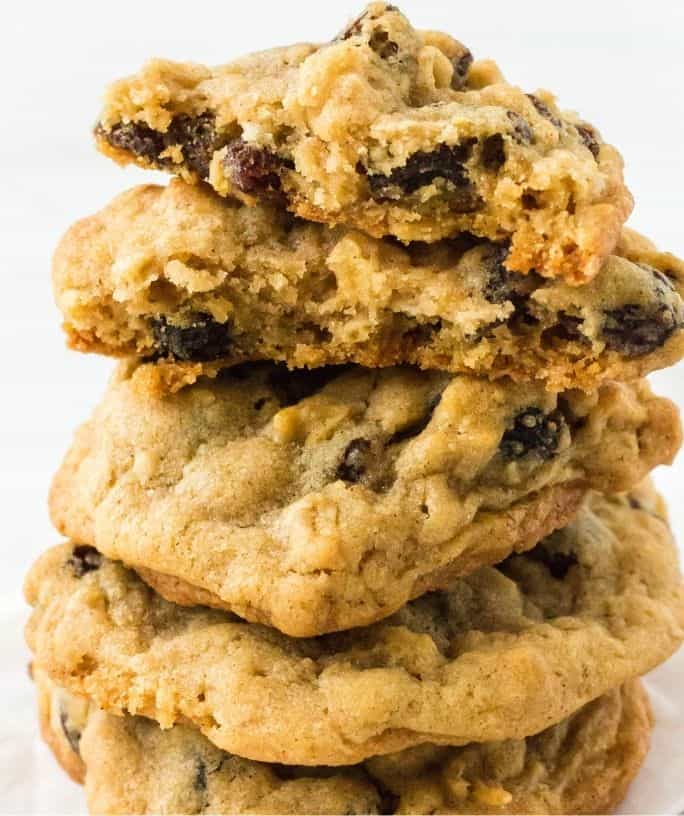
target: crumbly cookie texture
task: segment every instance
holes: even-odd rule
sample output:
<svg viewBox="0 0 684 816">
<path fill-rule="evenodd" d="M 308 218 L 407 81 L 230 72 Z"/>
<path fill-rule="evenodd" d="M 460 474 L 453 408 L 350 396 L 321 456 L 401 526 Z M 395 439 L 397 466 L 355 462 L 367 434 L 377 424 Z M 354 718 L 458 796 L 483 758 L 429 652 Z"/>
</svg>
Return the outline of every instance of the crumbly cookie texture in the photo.
<svg viewBox="0 0 684 816">
<path fill-rule="evenodd" d="M 189 181 L 206 180 L 220 195 L 274 202 L 309 220 L 356 227 L 371 235 L 430 242 L 464 232 L 511 244 L 505 263 L 508 270 L 563 277 L 575 284 L 597 275 L 603 259 L 612 252 L 633 203 L 622 177 L 622 161 L 616 149 L 603 142 L 595 129 L 570 113 L 561 113 L 548 91 L 528 94 L 505 82 L 493 63 L 475 63 L 465 46 L 442 33 L 416 31 L 395 7 L 375 2 L 339 36 L 324 45 L 300 45 L 261 52 L 217 68 L 153 59 L 138 74 L 111 85 L 95 134 L 99 149 L 116 160 L 170 171 Z"/>
<path fill-rule="evenodd" d="M 122 366 L 92 418 L 80 430 L 53 484 L 50 501 L 53 522 L 69 539 L 94 545 L 107 556 L 145 570 L 145 577 L 171 600 L 219 605 L 251 621 L 267 623 L 292 636 L 308 636 L 370 623 L 386 616 L 426 590 L 445 586 L 455 577 L 529 547 L 571 518 L 586 488 L 625 491 L 675 454 L 680 442 L 679 417 L 671 402 L 653 396 L 647 384 L 604 384 L 597 392 L 547 392 L 542 385 L 522 385 L 412 369 L 328 368 L 288 372 L 284 367 L 266 363 L 228 369 L 219 377 L 162 398 L 146 389 L 148 366 Z"/>
<path fill-rule="evenodd" d="M 385 621 L 360 629 L 301 640 L 206 607 L 182 607 L 163 600 L 129 569 L 84 545 L 65 544 L 49 550 L 34 566 L 27 580 L 27 598 L 34 608 L 26 633 L 38 664 L 69 691 L 86 695 L 106 711 L 148 716 L 166 728 L 176 723 L 193 723 L 218 747 L 245 757 L 264 761 L 309 765 L 350 764 L 427 742 L 453 745 L 525 737 L 557 723 L 594 698 L 666 660 L 684 638 L 684 595 L 675 548 L 659 501 L 648 486 L 618 498 L 592 494 L 575 521 L 525 554 L 513 555 L 496 567 L 485 567 L 439 591 L 422 596 Z"/>
<path fill-rule="evenodd" d="M 241 758 L 216 748 L 194 728 L 178 725 L 164 731 L 146 718 L 115 717 L 100 711 L 91 711 L 83 731 L 82 751 L 88 771 L 85 780 L 90 812 L 100 814 L 210 814 L 241 813 L 266 814 L 469 813 L 607 813 L 619 804 L 648 751 L 652 720 L 647 696 L 638 681 L 632 681 L 587 705 L 567 719 L 528 739 L 469 745 L 463 748 L 423 746 L 338 770 L 271 765 Z M 67 695 L 53 685 L 39 686 L 39 694 L 53 694 L 63 706 Z"/>
<path fill-rule="evenodd" d="M 518 381 L 543 380 L 553 389 L 579 387 L 589 391 L 604 379 L 629 380 L 678 361 L 684 354 L 684 263 L 669 254 L 657 253 L 652 245 L 635 261 L 612 254 L 591 283 L 574 288 L 561 280 L 506 271 L 507 246 L 473 238 L 407 246 L 370 237 L 354 229 L 307 223 L 265 205 L 250 207 L 220 199 L 207 188 L 174 181 L 167 187 L 141 186 L 119 196 L 105 210 L 74 225 L 60 244 L 53 263 L 54 288 L 71 346 L 81 350 L 157 359 L 163 368 L 212 374 L 224 366 L 256 359 L 279 360 L 296 367 L 353 362 L 372 367 L 409 363 L 425 368 L 496 377 L 507 375 Z"/>
</svg>

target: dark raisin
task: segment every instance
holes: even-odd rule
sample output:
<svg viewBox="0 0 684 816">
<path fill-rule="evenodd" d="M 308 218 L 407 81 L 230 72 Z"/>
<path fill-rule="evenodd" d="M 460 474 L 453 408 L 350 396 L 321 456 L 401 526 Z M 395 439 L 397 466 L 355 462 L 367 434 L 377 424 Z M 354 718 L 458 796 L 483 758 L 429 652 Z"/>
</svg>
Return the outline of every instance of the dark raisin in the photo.
<svg viewBox="0 0 684 816">
<path fill-rule="evenodd" d="M 575 126 L 579 136 L 584 144 L 590 151 L 595 158 L 598 158 L 600 150 L 600 144 L 595 131 L 591 126 L 584 124 Z"/>
<path fill-rule="evenodd" d="M 151 162 L 155 162 L 166 147 L 163 134 L 152 129 L 143 123 L 135 122 L 119 123 L 106 131 L 100 124 L 96 128 L 96 135 L 103 137 L 113 146 L 121 149 L 134 155 L 145 159 Z"/>
<path fill-rule="evenodd" d="M 473 62 L 473 54 L 466 48 L 461 55 L 452 59 L 453 73 L 451 83 L 451 88 L 457 91 L 462 90 L 466 83 L 466 79 L 469 69 Z"/>
<path fill-rule="evenodd" d="M 427 427 L 431 420 L 434 412 L 441 400 L 441 393 L 438 393 L 429 400 L 426 406 L 426 412 L 416 421 L 395 432 L 388 440 L 387 445 L 395 444 L 417 436 Z"/>
<path fill-rule="evenodd" d="M 546 104 L 534 94 L 526 94 L 534 106 L 538 113 L 552 123 L 556 128 L 560 129 L 562 126 L 560 119 L 554 115 Z"/>
<path fill-rule="evenodd" d="M 677 315 L 673 307 L 663 304 L 652 309 L 646 309 L 641 305 L 627 304 L 620 309 L 606 311 L 602 333 L 607 348 L 629 357 L 636 357 L 653 351 L 662 346 L 675 330 L 682 325 L 681 317 Z"/>
<path fill-rule="evenodd" d="M 399 49 L 397 43 L 389 39 L 388 33 L 382 29 L 376 27 L 372 32 L 369 38 L 369 46 L 374 51 L 383 59 L 387 59 L 397 54 Z"/>
<path fill-rule="evenodd" d="M 534 142 L 534 134 L 528 122 L 520 115 L 512 110 L 507 110 L 507 116 L 513 125 L 513 137 L 518 143 L 525 144 L 530 144 Z"/>
<path fill-rule="evenodd" d="M 476 140 L 470 139 L 461 144 L 451 146 L 443 145 L 431 152 L 420 151 L 410 156 L 405 165 L 394 169 L 389 175 L 376 174 L 367 176 L 371 192 L 375 199 L 398 199 L 405 195 L 409 195 L 440 178 L 450 183 L 454 189 L 452 196 L 452 208 L 458 212 L 472 212 L 482 207 L 482 201 L 473 186 L 464 165 L 470 155 Z"/>
<path fill-rule="evenodd" d="M 198 757 L 195 762 L 195 772 L 193 780 L 193 785 L 194 789 L 201 792 L 206 791 L 207 787 L 207 768 L 206 764 L 202 758 Z"/>
<path fill-rule="evenodd" d="M 566 342 L 585 342 L 587 339 L 581 329 L 583 322 L 583 318 L 560 311 L 558 314 L 555 324 L 544 331 L 543 335 L 543 339 L 549 342 L 556 340 L 560 340 Z"/>
<path fill-rule="evenodd" d="M 94 548 L 87 545 L 78 545 L 74 547 L 71 555 L 68 560 L 67 563 L 77 578 L 83 577 L 86 573 L 97 570 L 102 565 L 102 555 Z"/>
<path fill-rule="evenodd" d="M 499 448 L 503 457 L 508 460 L 518 459 L 529 454 L 535 455 L 544 460 L 549 460 L 556 454 L 558 447 L 560 434 L 566 422 L 560 411 L 556 410 L 546 415 L 538 407 L 530 406 L 516 416 L 513 422 L 513 427 L 504 432 Z"/>
<path fill-rule="evenodd" d="M 258 411 L 262 409 L 266 403 L 268 398 L 262 397 L 256 400 L 253 404 L 253 408 Z"/>
<path fill-rule="evenodd" d="M 209 176 L 209 168 L 214 151 L 219 149 L 222 145 L 217 136 L 215 128 L 215 118 L 213 114 L 205 113 L 194 117 L 182 115 L 173 119 L 165 136 L 168 145 L 177 144 L 181 145 L 183 156 L 188 167 L 205 181 Z"/>
<path fill-rule="evenodd" d="M 210 315 L 199 313 L 187 326 L 176 326 L 168 323 L 166 317 L 162 316 L 151 318 L 151 326 L 157 349 L 158 355 L 184 361 L 210 361 L 226 356 L 231 344 L 229 324 L 216 323 Z"/>
<path fill-rule="evenodd" d="M 224 161 L 224 165 L 234 185 L 241 191 L 248 194 L 273 195 L 281 194 L 281 181 L 280 174 L 284 169 L 293 168 L 292 162 L 281 158 L 268 150 L 249 144 L 241 139 L 236 139 L 229 144 Z"/>
<path fill-rule="evenodd" d="M 632 509 L 636 509 L 640 510 L 643 509 L 641 502 L 629 493 L 627 497 L 629 505 Z"/>
<path fill-rule="evenodd" d="M 344 366 L 331 366 L 313 369 L 298 369 L 290 371 L 284 366 L 279 365 L 274 367 L 268 378 L 269 384 L 282 407 L 293 405 L 313 395 L 319 391 L 327 384 L 339 376 L 345 370 Z"/>
<path fill-rule="evenodd" d="M 60 710 L 59 715 L 61 727 L 64 735 L 73 751 L 78 755 L 80 755 L 80 746 L 81 732 L 72 726 L 69 721 L 69 717 L 67 711 L 60 706 Z"/>
<path fill-rule="evenodd" d="M 508 253 L 508 246 L 504 244 L 488 243 L 481 249 L 481 260 L 486 276 L 482 294 L 489 303 L 501 304 L 507 302 L 512 302 L 516 315 L 529 314 L 529 296 L 539 284 L 538 278 L 533 272 L 526 275 L 509 271 L 504 264 Z"/>
<path fill-rule="evenodd" d="M 337 478 L 347 482 L 355 483 L 359 481 L 367 470 L 368 458 L 371 451 L 371 444 L 369 440 L 361 438 L 355 438 L 349 442 L 345 449 L 340 463 L 337 468 L 336 474 Z"/>
<path fill-rule="evenodd" d="M 160 156 L 169 146 L 180 145 L 186 165 L 202 179 L 208 178 L 211 159 L 214 151 L 223 145 L 215 130 L 215 119 L 213 114 L 205 113 L 195 117 L 184 115 L 177 116 L 171 122 L 167 131 L 163 133 L 152 129 L 142 123 L 119 123 L 106 132 L 100 125 L 96 129 L 96 133 L 104 137 L 110 144 L 156 164 L 162 168 L 173 166 L 173 159 Z"/>
<path fill-rule="evenodd" d="M 564 553 L 557 550 L 549 550 L 542 544 L 537 544 L 539 545 L 523 554 L 528 558 L 544 565 L 554 579 L 563 580 L 571 568 L 579 563 L 577 557 L 574 553 Z"/>
<path fill-rule="evenodd" d="M 485 168 L 492 171 L 497 171 L 506 162 L 505 144 L 503 136 L 497 133 L 487 137 L 482 141 L 480 157 L 480 161 Z"/>
</svg>

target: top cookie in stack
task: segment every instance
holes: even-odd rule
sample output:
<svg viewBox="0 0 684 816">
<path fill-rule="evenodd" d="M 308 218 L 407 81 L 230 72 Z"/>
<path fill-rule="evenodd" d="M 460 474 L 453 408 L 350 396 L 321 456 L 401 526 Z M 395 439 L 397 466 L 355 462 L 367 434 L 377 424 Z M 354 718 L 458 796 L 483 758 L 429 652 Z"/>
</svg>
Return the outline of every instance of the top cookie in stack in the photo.
<svg viewBox="0 0 684 816">
<path fill-rule="evenodd" d="M 257 200 L 278 201 L 299 217 L 332 225 L 343 224 L 374 236 L 432 242 L 464 232 L 509 244 L 506 266 L 511 271 L 584 282 L 595 276 L 617 242 L 622 225 L 632 209 L 632 199 L 622 179 L 622 162 L 616 150 L 603 142 L 593 127 L 573 115 L 560 112 L 549 94 L 529 95 L 505 82 L 492 63 L 477 64 L 463 45 L 444 34 L 415 31 L 397 8 L 376 2 L 331 42 L 322 46 L 304 45 L 258 53 L 217 69 L 153 60 L 142 72 L 111 87 L 96 132 L 100 148 L 117 160 L 175 171 L 187 181 L 205 180 L 222 196 L 232 195 L 252 205 Z"/>
</svg>

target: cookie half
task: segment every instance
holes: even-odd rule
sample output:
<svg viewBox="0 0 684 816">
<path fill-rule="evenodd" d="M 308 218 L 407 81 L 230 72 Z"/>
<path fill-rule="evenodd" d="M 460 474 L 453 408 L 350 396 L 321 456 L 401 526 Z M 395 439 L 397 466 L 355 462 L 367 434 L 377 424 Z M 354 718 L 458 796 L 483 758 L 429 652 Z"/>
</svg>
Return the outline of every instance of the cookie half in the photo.
<svg viewBox="0 0 684 816">
<path fill-rule="evenodd" d="M 507 375 L 519 381 L 543 380 L 551 389 L 579 387 L 589 391 L 604 379 L 628 380 L 673 363 L 684 355 L 684 264 L 672 255 L 658 252 L 650 243 L 627 231 L 617 254 L 609 256 L 592 282 L 576 288 L 560 280 L 506 271 L 507 249 L 504 244 L 471 238 L 404 247 L 343 227 L 336 229 L 296 220 L 276 209 L 221 200 L 205 187 L 175 181 L 167 187 L 138 187 L 118 197 L 105 210 L 72 226 L 56 252 L 53 268 L 54 289 L 70 344 L 79 350 L 158 359 L 160 380 L 173 386 L 233 364 L 256 359 L 278 360 L 295 367 L 354 362 L 371 367 L 406 363 L 493 378 Z"/>
<path fill-rule="evenodd" d="M 212 604 L 295 636 L 308 636 L 363 625 L 388 616 L 411 598 L 518 550 L 527 549 L 572 517 L 586 488 L 617 491 L 631 488 L 655 466 L 670 460 L 680 443 L 677 411 L 669 401 L 654 397 L 645 383 L 604 385 L 597 392 L 548 392 L 543 387 L 408 369 L 325 368 L 290 372 L 271 363 L 228 369 L 222 376 L 162 398 L 145 387 L 150 366 L 122 367 L 92 419 L 81 428 L 53 484 L 50 501 L 52 519 L 63 534 L 139 569 L 169 599 Z"/>
<path fill-rule="evenodd" d="M 526 737 L 560 721 L 594 698 L 654 667 L 675 651 L 684 636 L 684 596 L 675 547 L 658 499 L 648 486 L 615 499 L 592 493 L 574 522 L 524 554 L 511 556 L 496 567 L 485 567 L 445 589 L 422 596 L 385 621 L 352 631 L 299 640 L 207 607 L 179 607 L 160 598 L 133 571 L 82 545 L 64 544 L 49 551 L 34 566 L 27 580 L 27 599 L 35 607 L 26 634 L 37 663 L 70 692 L 86 695 L 109 712 L 145 715 L 165 726 L 191 722 L 222 749 L 257 760 L 310 765 L 350 764 L 426 742 L 454 745 Z"/>
<path fill-rule="evenodd" d="M 512 271 L 563 277 L 575 283 L 591 279 L 615 246 L 633 203 L 623 181 L 621 155 L 573 113 L 561 112 L 548 92 L 527 93 L 505 82 L 492 62 L 472 65 L 469 50 L 445 34 L 415 31 L 395 6 L 375 2 L 335 40 L 322 45 L 299 45 L 257 53 L 217 68 L 160 60 L 151 61 L 137 74 L 114 84 L 108 91 L 95 135 L 99 149 L 116 160 L 169 171 L 189 181 L 207 181 L 220 195 L 273 203 L 311 221 L 352 226 L 376 237 L 394 236 L 403 241 L 431 242 L 465 232 L 511 245 L 504 264 Z"/>
<path fill-rule="evenodd" d="M 426 745 L 345 768 L 310 768 L 259 763 L 220 751 L 193 727 L 178 725 L 164 731 L 146 718 L 117 717 L 92 709 L 84 728 L 79 750 L 69 761 L 59 752 L 56 757 L 67 769 L 76 762 L 83 765 L 89 809 L 97 814 L 201 813 L 354 814 L 377 813 L 609 813 L 619 804 L 648 751 L 651 723 L 649 702 L 639 682 L 632 681 L 592 702 L 567 719 L 528 739 L 469 745 L 461 748 Z M 54 695 L 62 707 L 69 697 L 53 685 L 39 686 L 40 695 Z M 45 724 L 47 739 L 52 748 L 62 735 L 48 736 L 52 722 Z"/>
</svg>

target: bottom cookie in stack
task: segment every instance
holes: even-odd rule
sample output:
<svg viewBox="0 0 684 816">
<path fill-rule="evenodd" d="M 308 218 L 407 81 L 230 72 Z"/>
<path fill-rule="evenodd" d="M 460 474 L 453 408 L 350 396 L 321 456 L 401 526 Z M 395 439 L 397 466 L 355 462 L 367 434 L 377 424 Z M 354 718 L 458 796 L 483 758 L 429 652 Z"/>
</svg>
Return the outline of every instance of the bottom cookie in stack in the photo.
<svg viewBox="0 0 684 816">
<path fill-rule="evenodd" d="M 597 813 L 610 811 L 619 804 L 648 751 L 651 720 L 648 698 L 637 679 L 594 700 L 561 722 L 529 738 L 452 747 L 425 744 L 396 753 L 369 759 L 355 766 L 334 768 L 276 765 L 244 759 L 218 749 L 195 728 L 178 724 L 164 731 L 153 721 L 140 717 L 110 715 L 53 685 L 42 672 L 36 671 L 42 732 L 60 763 L 73 778 L 85 783 L 89 809 L 98 814 L 251 813 L 255 814 L 472 813 Z"/>
</svg>

